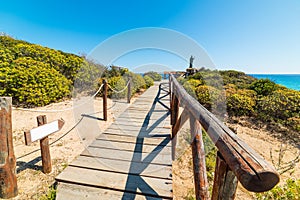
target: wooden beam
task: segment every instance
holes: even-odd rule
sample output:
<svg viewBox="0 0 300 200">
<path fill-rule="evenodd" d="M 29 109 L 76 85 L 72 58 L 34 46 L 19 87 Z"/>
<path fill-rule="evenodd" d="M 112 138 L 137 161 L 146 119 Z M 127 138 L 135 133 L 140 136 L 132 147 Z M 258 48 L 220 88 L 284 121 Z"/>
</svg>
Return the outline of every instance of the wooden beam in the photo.
<svg viewBox="0 0 300 200">
<path fill-rule="evenodd" d="M 224 160 L 219 152 L 217 154 L 216 165 L 215 169 L 214 182 L 212 196 L 212 200 L 234 200 L 238 182 L 237 178 L 229 167 Z"/>
<path fill-rule="evenodd" d="M 13 145 L 12 128 L 12 97 L 0 97 L 0 197 L 5 199 L 12 198 L 18 195 L 17 181 L 16 174 L 16 159 L 14 153 Z"/>
<path fill-rule="evenodd" d="M 196 120 L 200 122 L 222 155 L 224 159 L 241 183 L 247 190 L 255 192 L 261 192 L 269 190 L 275 186 L 279 181 L 279 175 L 274 168 L 251 148 L 241 140 L 227 127 L 221 122 L 211 113 L 206 109 L 195 99 L 188 94 L 172 75 L 170 75 L 172 84 L 176 88 L 174 91 L 182 105 L 194 116 Z"/>
<path fill-rule="evenodd" d="M 193 139 L 192 146 L 193 163 L 194 175 L 195 189 L 196 199 L 207 200 L 209 199 L 209 195 L 208 188 L 209 187 L 207 178 L 206 167 L 205 156 L 204 145 L 202 137 L 202 128 L 199 122 L 191 115 L 190 118 L 190 123 L 191 135 Z"/>
</svg>

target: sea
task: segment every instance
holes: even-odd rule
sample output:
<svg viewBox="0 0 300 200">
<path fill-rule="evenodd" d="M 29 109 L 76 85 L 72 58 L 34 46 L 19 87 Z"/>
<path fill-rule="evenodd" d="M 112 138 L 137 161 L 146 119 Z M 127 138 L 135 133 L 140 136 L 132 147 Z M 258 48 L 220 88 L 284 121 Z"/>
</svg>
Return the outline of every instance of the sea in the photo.
<svg viewBox="0 0 300 200">
<path fill-rule="evenodd" d="M 259 79 L 266 78 L 271 80 L 278 84 L 282 85 L 290 89 L 292 89 L 300 91 L 300 74 L 248 74 L 254 77 Z"/>
<path fill-rule="evenodd" d="M 269 79 L 274 82 L 278 84 L 282 85 L 290 89 L 292 89 L 300 91 L 300 74 L 247 74 L 249 75 L 259 79 L 265 78 Z M 161 73 L 160 75 L 164 78 L 164 74 Z M 167 80 L 168 78 L 168 73 L 166 76 Z M 140 74 L 143 75 L 143 73 Z"/>
</svg>

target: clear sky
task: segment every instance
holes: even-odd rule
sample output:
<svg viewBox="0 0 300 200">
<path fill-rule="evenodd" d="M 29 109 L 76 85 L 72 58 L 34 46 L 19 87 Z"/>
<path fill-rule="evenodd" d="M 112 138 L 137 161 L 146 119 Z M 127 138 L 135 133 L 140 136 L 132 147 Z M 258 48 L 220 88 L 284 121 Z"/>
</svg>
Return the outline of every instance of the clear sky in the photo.
<svg viewBox="0 0 300 200">
<path fill-rule="evenodd" d="M 247 73 L 300 73 L 300 0 L 181 0 L 148 0 L 128 1 L 122 0 L 116 1 L 88 0 L 82 1 L 76 0 L 68 1 L 64 0 L 40 1 L 35 0 L 19 1 L 7 1 L 1 0 L 0 9 L 0 32 L 4 32 L 16 38 L 72 53 L 88 53 L 96 46 L 111 36 L 130 29 L 145 27 L 159 27 L 171 29 L 182 33 L 193 39 L 203 47 L 214 62 L 218 69 L 234 69 L 243 71 Z M 151 56 L 154 60 L 149 60 L 149 55 L 146 62 L 161 63 L 165 57 L 164 65 L 171 65 L 175 63 L 168 63 L 169 55 L 162 56 L 157 52 L 155 57 L 153 51 Z M 134 56 L 129 55 L 128 59 L 120 59 L 115 63 L 129 68 L 139 64 L 134 62 Z M 178 61 L 178 65 L 174 68 L 183 70 L 187 67 L 185 62 Z M 147 52 L 138 56 L 141 61 Z"/>
</svg>

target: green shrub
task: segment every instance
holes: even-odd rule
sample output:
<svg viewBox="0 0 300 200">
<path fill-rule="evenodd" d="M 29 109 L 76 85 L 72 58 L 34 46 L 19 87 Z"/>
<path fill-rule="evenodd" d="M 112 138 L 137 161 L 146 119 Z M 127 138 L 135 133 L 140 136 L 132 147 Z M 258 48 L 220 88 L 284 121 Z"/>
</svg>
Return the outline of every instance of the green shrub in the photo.
<svg viewBox="0 0 300 200">
<path fill-rule="evenodd" d="M 146 82 L 146 87 L 148 88 L 154 85 L 154 81 L 150 76 L 146 75 L 145 77 L 144 75 L 145 84 Z"/>
<path fill-rule="evenodd" d="M 265 96 L 269 95 L 277 89 L 277 85 L 275 83 L 268 79 L 260 79 L 258 80 L 253 82 L 249 87 L 249 89 L 254 90 L 258 95 L 262 95 Z"/>
<path fill-rule="evenodd" d="M 49 189 L 47 193 L 47 194 L 42 195 L 39 199 L 40 200 L 54 200 L 56 199 L 57 187 L 56 185 L 52 185 Z"/>
<path fill-rule="evenodd" d="M 126 72 L 124 76 L 124 77 L 126 81 L 126 82 L 130 79 L 131 79 L 132 87 L 132 91 L 131 89 L 132 95 L 136 93 L 141 91 L 142 89 L 146 89 L 146 83 L 144 79 L 141 75 L 133 73 L 134 72 Z"/>
<path fill-rule="evenodd" d="M 196 92 L 197 98 L 200 103 L 201 104 L 209 110 L 215 110 L 222 109 L 222 107 L 225 101 L 225 96 L 223 92 L 211 86 L 203 85 L 201 85 L 196 88 Z"/>
<path fill-rule="evenodd" d="M 300 179 L 296 180 L 288 179 L 286 182 L 282 187 L 278 186 L 275 187 L 271 190 L 267 192 L 261 193 L 256 193 L 256 198 L 259 200 L 299 200 L 300 198 Z"/>
<path fill-rule="evenodd" d="M 206 160 L 205 158 L 206 164 L 207 176 L 209 183 L 213 183 L 212 182 L 214 178 L 214 174 L 216 161 L 217 149 L 215 145 L 211 140 L 208 135 L 205 131 L 204 129 L 203 132 L 203 141 L 205 150 L 205 154 Z"/>
<path fill-rule="evenodd" d="M 207 70 L 206 71 L 202 71 L 197 73 L 192 76 L 188 77 L 189 81 L 191 79 L 195 79 L 201 81 L 201 83 L 206 85 L 211 86 L 216 88 L 221 89 L 223 85 L 223 79 L 221 75 L 220 75 L 218 71 L 214 70 L 215 71 Z"/>
<path fill-rule="evenodd" d="M 293 117 L 298 118 L 300 118 L 300 92 L 298 91 L 286 89 L 287 90 L 278 90 L 272 93 L 271 95 L 265 96 L 259 99 L 258 102 L 257 110 L 260 115 L 259 115 L 262 119 L 267 120 L 273 120 L 279 122 L 281 122 Z"/>
<path fill-rule="evenodd" d="M 243 90 L 239 90 L 235 93 L 227 93 L 227 110 L 230 116 L 246 116 L 250 115 L 254 113 L 254 108 L 256 104 L 256 94 L 254 91 L 245 89 L 241 89 Z"/>
<path fill-rule="evenodd" d="M 9 96 L 14 97 L 13 100 L 14 104 L 19 104 L 31 107 L 34 106 L 42 106 L 58 100 L 69 95 L 70 91 L 71 81 L 70 81 L 57 71 L 49 66 L 49 65 L 32 59 L 28 57 L 23 57 L 14 61 L 11 66 L 7 67 L 0 67 L 0 96 Z"/>
<path fill-rule="evenodd" d="M 219 71 L 219 72 L 221 75 L 222 76 L 224 85 L 232 84 L 236 86 L 237 88 L 242 89 L 248 88 L 248 87 L 257 79 L 253 77 L 245 74 L 244 72 L 241 72 L 233 70 L 227 70 L 223 71 Z"/>
<path fill-rule="evenodd" d="M 159 73 L 151 71 L 149 72 L 144 73 L 144 76 L 149 76 L 150 77 L 155 81 L 161 81 L 162 79 L 162 77 Z"/>
<path fill-rule="evenodd" d="M 184 82 L 183 81 L 183 86 L 188 93 L 195 98 L 197 98 L 197 96 L 195 92 L 196 88 L 202 84 L 204 83 L 200 80 L 192 79 L 190 79 L 188 80 Z"/>
<path fill-rule="evenodd" d="M 108 78 L 114 77 L 123 76 L 130 71 L 126 68 L 115 66 L 111 66 L 107 68 L 106 69 L 103 74 L 103 77 Z"/>
<path fill-rule="evenodd" d="M 118 98 L 116 99 L 123 98 L 124 98 L 128 90 L 126 89 L 124 90 L 125 86 L 126 88 L 126 83 L 123 77 L 119 76 L 117 77 L 112 77 L 108 79 L 108 83 L 110 86 L 112 88 L 117 91 L 121 91 L 123 92 L 116 92 L 111 89 L 108 90 L 108 97 L 113 98 Z M 123 89 L 124 91 L 122 91 Z"/>
<path fill-rule="evenodd" d="M 76 90 L 76 92 L 81 92 L 85 91 L 89 93 L 94 93 L 96 88 L 98 87 L 98 83 L 101 76 L 105 69 L 103 66 L 97 65 L 91 62 L 85 61 L 83 61 L 83 62 L 79 70 L 78 70 L 74 79 L 74 87 Z"/>
</svg>

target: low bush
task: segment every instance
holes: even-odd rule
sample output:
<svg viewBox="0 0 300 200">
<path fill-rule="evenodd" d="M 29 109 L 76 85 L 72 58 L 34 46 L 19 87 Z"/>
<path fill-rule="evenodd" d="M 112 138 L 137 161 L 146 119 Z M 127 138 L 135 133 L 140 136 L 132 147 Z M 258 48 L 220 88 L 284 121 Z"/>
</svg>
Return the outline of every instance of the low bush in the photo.
<svg viewBox="0 0 300 200">
<path fill-rule="evenodd" d="M 153 71 L 148 72 L 144 73 L 144 76 L 149 76 L 150 77 L 155 81 L 161 81 L 162 80 L 162 76 L 158 73 Z"/>
<path fill-rule="evenodd" d="M 116 99 L 123 98 L 124 98 L 127 92 L 127 89 L 124 90 L 125 86 L 126 88 L 126 83 L 123 77 L 119 76 L 115 77 L 112 77 L 108 79 L 108 83 L 113 90 L 111 89 L 108 90 L 108 97 L 113 98 L 118 98 Z M 114 90 L 116 91 L 113 91 Z"/>
<path fill-rule="evenodd" d="M 204 83 L 200 80 L 194 79 L 190 79 L 188 80 L 184 82 L 183 81 L 183 86 L 188 93 L 195 98 L 197 98 L 196 92 L 195 92 L 197 87 L 203 84 Z"/>
<path fill-rule="evenodd" d="M 269 95 L 277 89 L 277 84 L 268 79 L 260 79 L 255 81 L 249 86 L 249 89 L 253 90 L 259 95 L 265 96 Z"/>
<path fill-rule="evenodd" d="M 58 100 L 69 95 L 70 95 L 70 91 L 71 83 L 67 78 L 51 67 L 47 64 L 34 60 L 28 57 L 23 57 L 16 60 L 9 66 L 0 68 L 0 96 L 9 96 L 14 97 L 13 100 L 14 104 L 21 105 L 28 107 L 39 106 L 43 106 L 50 103 Z"/>
<path fill-rule="evenodd" d="M 253 114 L 254 114 L 254 110 L 256 103 L 256 93 L 252 90 L 242 89 L 237 91 L 233 93 L 228 92 L 227 95 L 227 110 L 230 116 L 249 116 Z"/>
<path fill-rule="evenodd" d="M 124 77 L 126 81 L 126 82 L 130 79 L 131 79 L 132 87 L 131 94 L 132 92 L 131 96 L 132 95 L 136 93 L 139 92 L 143 89 L 146 89 L 146 84 L 145 80 L 141 75 L 131 72 L 126 72 L 124 75 Z"/>
<path fill-rule="evenodd" d="M 224 109 L 225 103 L 225 95 L 222 91 L 215 88 L 215 87 L 205 85 L 201 85 L 196 88 L 196 92 L 197 98 L 200 103 L 201 104 L 209 110 L 215 113 L 216 115 L 215 111 L 221 111 Z"/>
<path fill-rule="evenodd" d="M 291 118 L 300 118 L 300 91 L 291 90 L 287 89 L 282 89 L 284 90 L 278 90 L 272 93 L 271 95 L 265 96 L 259 99 L 257 105 L 257 112 L 259 113 L 259 117 L 264 120 L 274 121 L 279 122 L 288 123 L 287 120 Z"/>
<path fill-rule="evenodd" d="M 145 77 L 144 75 L 145 84 L 146 82 L 146 87 L 148 88 L 154 85 L 154 81 L 150 76 L 146 75 Z"/>
<path fill-rule="evenodd" d="M 232 70 L 225 70 L 223 71 L 219 71 L 219 72 L 221 75 L 222 76 L 224 85 L 228 85 L 231 84 L 235 85 L 238 89 L 242 89 L 249 88 L 249 86 L 257 79 L 251 76 L 247 75 L 243 72 Z"/>
</svg>

